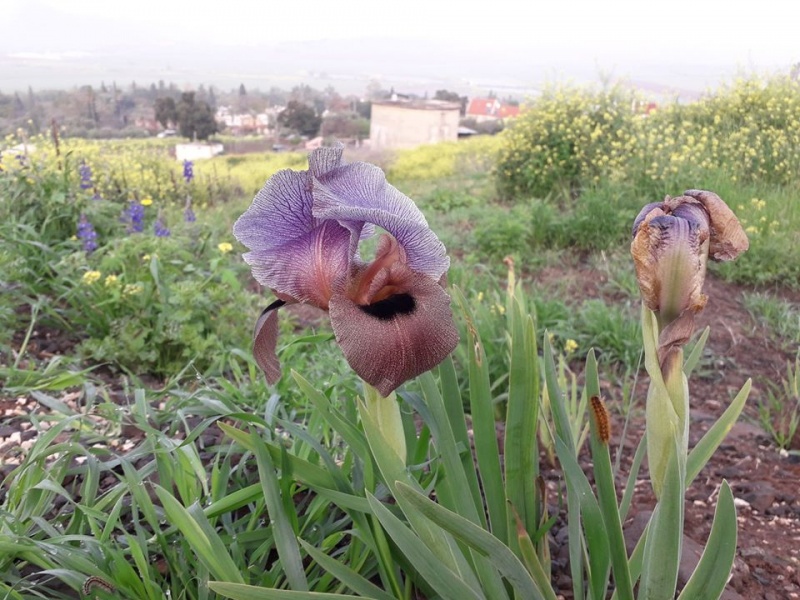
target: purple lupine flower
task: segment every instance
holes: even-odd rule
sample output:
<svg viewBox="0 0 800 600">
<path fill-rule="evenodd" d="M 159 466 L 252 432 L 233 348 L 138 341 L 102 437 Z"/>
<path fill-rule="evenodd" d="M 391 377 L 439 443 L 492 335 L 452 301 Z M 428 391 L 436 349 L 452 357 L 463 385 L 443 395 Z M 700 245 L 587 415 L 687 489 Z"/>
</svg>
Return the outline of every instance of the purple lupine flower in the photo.
<svg viewBox="0 0 800 600">
<path fill-rule="evenodd" d="M 15 157 L 19 163 L 20 167 L 26 167 L 27 165 L 27 156 L 24 154 L 16 154 Z"/>
<path fill-rule="evenodd" d="M 166 227 L 160 215 L 154 223 L 154 234 L 158 237 L 169 237 L 171 233 L 170 229 Z"/>
<path fill-rule="evenodd" d="M 90 189 L 93 187 L 92 176 L 92 171 L 90 166 L 85 163 L 83 160 L 79 167 L 80 179 L 80 188 L 84 190 Z"/>
<path fill-rule="evenodd" d="M 183 165 L 183 176 L 186 182 L 186 183 L 190 183 L 194 177 L 193 168 L 193 162 L 189 160 L 184 160 Z"/>
<path fill-rule="evenodd" d="M 85 214 L 81 214 L 77 229 L 77 237 L 83 241 L 84 250 L 88 253 L 90 253 L 97 249 L 98 245 L 96 241 L 97 235 L 92 225 L 88 220 Z"/>
<path fill-rule="evenodd" d="M 185 222 L 191 223 L 196 221 L 196 216 L 192 208 L 191 203 L 191 198 L 189 197 L 186 202 L 185 207 L 183 214 Z"/>
<path fill-rule="evenodd" d="M 92 198 L 93 201 L 100 201 L 103 199 L 99 192 L 98 193 L 96 187 L 93 195 Z"/>
<path fill-rule="evenodd" d="M 386 397 L 404 382 L 436 366 L 457 346 L 458 338 L 450 307 L 450 298 L 442 286 L 450 262 L 444 247 L 412 200 L 387 183 L 384 173 L 374 165 L 364 163 L 342 164 L 343 145 L 332 148 L 323 148 L 310 152 L 308 171 L 281 170 L 271 177 L 233 227 L 235 237 L 251 250 L 243 256 L 259 283 L 273 290 L 279 298 L 263 311 L 255 326 L 253 351 L 257 362 L 272 384 L 280 377 L 280 366 L 276 354 L 278 327 L 277 309 L 288 303 L 306 303 L 328 311 L 337 341 L 354 371 Z M 389 233 L 382 235 L 374 261 L 363 263 L 357 251 L 360 240 L 373 234 L 375 224 Z"/>
<path fill-rule="evenodd" d="M 123 213 L 121 221 L 128 224 L 128 232 L 142 232 L 144 228 L 143 219 L 144 221 L 144 206 L 137 200 L 133 200 L 129 202 L 129 206 Z"/>
</svg>

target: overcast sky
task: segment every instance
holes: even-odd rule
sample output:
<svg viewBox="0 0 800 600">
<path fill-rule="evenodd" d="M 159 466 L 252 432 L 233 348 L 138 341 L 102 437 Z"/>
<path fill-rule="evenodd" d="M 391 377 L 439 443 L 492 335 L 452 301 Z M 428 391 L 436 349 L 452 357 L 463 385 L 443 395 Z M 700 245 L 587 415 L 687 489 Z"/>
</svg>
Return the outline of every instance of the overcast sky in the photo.
<svg viewBox="0 0 800 600">
<path fill-rule="evenodd" d="M 353 38 L 363 37 L 420 38 L 468 41 L 487 45 L 487 53 L 493 44 L 542 49 L 555 47 L 566 56 L 624 59 L 692 58 L 715 62 L 786 63 L 800 59 L 800 3 L 787 0 L 763 0 L 756 2 L 710 2 L 702 0 L 572 1 L 566 0 L 505 2 L 501 1 L 381 0 L 224 0 L 212 3 L 193 0 L 142 0 L 115 2 L 104 0 L 38 0 L 41 6 L 90 18 L 100 17 L 138 27 L 162 36 L 172 33 L 177 40 L 200 36 L 211 43 L 246 44 L 294 40 Z M 0 20 L 6 21 L 32 0 L 0 0 L 0 4 L 11 7 L 0 11 Z M 47 37 L 33 27 L 27 33 L 47 47 Z M 76 46 L 92 35 L 92 31 L 74 32 Z"/>
<path fill-rule="evenodd" d="M 592 0 L 463 1 L 441 0 L 220 0 L 212 3 L 199 0 L 0 0 L 0 50 L 7 56 L 23 53 L 91 52 L 116 44 L 141 43 L 141 48 L 166 47 L 202 40 L 205 44 L 247 48 L 289 41 L 362 39 L 383 40 L 388 44 L 414 40 L 436 40 L 501 60 L 511 52 L 536 64 L 552 64 L 568 72 L 570 64 L 592 64 L 597 71 L 624 71 L 630 65 L 650 64 L 719 66 L 734 70 L 785 70 L 800 59 L 800 2 L 769 0 L 744 3 L 695 0 L 642 0 L 634 1 Z"/>
</svg>

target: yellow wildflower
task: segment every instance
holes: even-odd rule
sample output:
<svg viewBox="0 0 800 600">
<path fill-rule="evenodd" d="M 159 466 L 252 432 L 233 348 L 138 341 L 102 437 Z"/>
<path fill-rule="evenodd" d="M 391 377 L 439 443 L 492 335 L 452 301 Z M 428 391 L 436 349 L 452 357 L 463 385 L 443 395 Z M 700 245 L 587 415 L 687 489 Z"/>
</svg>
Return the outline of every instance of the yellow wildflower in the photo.
<svg viewBox="0 0 800 600">
<path fill-rule="evenodd" d="M 98 281 L 101 276 L 101 272 L 96 270 L 92 270 L 85 273 L 82 278 L 83 283 L 87 285 L 91 285 Z"/>
<path fill-rule="evenodd" d="M 123 295 L 125 296 L 134 295 L 143 292 L 143 284 L 139 283 L 134 284 L 126 284 L 123 289 Z"/>
<path fill-rule="evenodd" d="M 569 339 L 565 342 L 564 349 L 567 354 L 571 354 L 575 352 L 577 350 L 578 346 L 577 342 L 573 339 Z"/>
<path fill-rule="evenodd" d="M 484 295 L 482 291 L 480 291 L 477 296 L 477 300 L 478 302 L 482 302 Z"/>
<path fill-rule="evenodd" d="M 114 286 L 118 284 L 118 277 L 114 274 L 106 276 L 104 283 L 105 286 L 108 287 Z"/>
<path fill-rule="evenodd" d="M 150 196 L 146 197 L 141 200 L 141 204 L 144 206 L 149 206 L 153 204 L 153 200 L 149 197 Z"/>
<path fill-rule="evenodd" d="M 149 261 L 151 259 L 151 255 L 150 254 L 146 254 L 142 256 L 142 261 L 145 262 Z"/>
<path fill-rule="evenodd" d="M 228 252 L 232 251 L 233 247 L 230 243 L 226 242 L 222 242 L 217 245 L 220 252 L 224 254 L 228 253 Z"/>
<path fill-rule="evenodd" d="M 749 226 L 744 230 L 749 234 L 754 234 L 758 233 L 758 228 L 754 226 Z"/>
</svg>

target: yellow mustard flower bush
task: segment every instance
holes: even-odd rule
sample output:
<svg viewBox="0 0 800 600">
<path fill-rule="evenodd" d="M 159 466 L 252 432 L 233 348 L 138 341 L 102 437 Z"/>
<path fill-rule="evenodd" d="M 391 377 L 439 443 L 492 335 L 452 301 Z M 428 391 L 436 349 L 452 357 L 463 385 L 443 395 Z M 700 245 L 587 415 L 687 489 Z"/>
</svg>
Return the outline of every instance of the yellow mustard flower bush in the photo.
<svg viewBox="0 0 800 600">
<path fill-rule="evenodd" d="M 561 187 L 572 188 L 580 184 L 622 168 L 625 154 L 631 143 L 634 116 L 643 104 L 634 93 L 619 86 L 603 89 L 558 86 L 548 88 L 524 108 L 523 112 L 501 136 L 502 142 L 495 170 L 499 192 L 506 197 L 529 196 L 542 197 Z"/>
<path fill-rule="evenodd" d="M 446 178 L 464 174 L 487 171 L 497 159 L 497 154 L 502 145 L 501 140 L 495 136 L 477 136 L 472 139 L 421 146 L 416 148 L 398 151 L 387 170 L 387 176 L 390 181 L 402 181 Z"/>
<path fill-rule="evenodd" d="M 603 179 L 631 184 L 643 194 L 684 187 L 688 181 L 701 182 L 721 173 L 735 183 L 761 182 L 784 185 L 796 181 L 800 166 L 800 83 L 785 77 L 739 79 L 694 103 L 668 103 L 648 113 L 643 100 L 632 92 L 614 88 L 599 91 L 591 88 L 565 87 L 549 89 L 531 103 L 524 114 L 502 135 L 504 141 L 495 171 L 499 191 L 506 197 L 534 196 L 542 197 L 566 187 L 570 191 L 599 183 Z"/>
<path fill-rule="evenodd" d="M 255 153 L 244 155 L 223 155 L 198 163 L 203 169 L 213 173 L 217 173 L 237 183 L 241 195 L 251 197 L 261 189 L 268 178 L 278 171 L 284 169 L 302 170 L 307 168 L 307 153 L 300 152 L 271 153 Z"/>
</svg>

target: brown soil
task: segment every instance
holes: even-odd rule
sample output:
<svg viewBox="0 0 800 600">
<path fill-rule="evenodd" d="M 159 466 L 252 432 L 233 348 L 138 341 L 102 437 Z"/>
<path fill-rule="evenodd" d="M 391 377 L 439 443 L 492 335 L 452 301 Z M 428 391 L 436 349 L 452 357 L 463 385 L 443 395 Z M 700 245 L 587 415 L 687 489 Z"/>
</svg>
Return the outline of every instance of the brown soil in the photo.
<svg viewBox="0 0 800 600">
<path fill-rule="evenodd" d="M 796 350 L 776 344 L 763 324 L 756 323 L 741 303 L 742 289 L 711 277 L 705 282 L 709 303 L 699 318 L 698 329 L 712 325 L 705 359 L 690 382 L 692 405 L 691 445 L 697 442 L 748 378 L 753 378 L 753 388 L 742 418 L 687 492 L 685 539 L 682 578 L 693 568 L 707 539 L 721 480 L 728 480 L 736 497 L 739 527 L 737 558 L 725 598 L 778 600 L 800 598 L 800 455 L 779 453 L 771 439 L 757 424 L 757 401 L 765 395 L 765 381 L 779 382 Z M 0 394 L 0 480 L 11 469 L 36 435 L 24 415 L 35 402 L 32 398 L 13 398 Z M 620 440 L 624 417 L 613 406 L 621 397 L 613 382 L 603 382 L 613 421 L 612 458 L 621 448 L 622 466 L 619 487 L 621 491 L 637 444 L 644 428 L 643 400 L 648 381 L 644 375 L 639 380 L 627 440 Z M 546 269 L 533 276 L 538 284 L 559 281 L 566 294 L 576 298 L 597 297 L 615 298 L 602 272 L 579 265 L 565 265 L 558 269 Z M 655 504 L 645 467 L 637 480 L 632 510 L 625 525 L 626 537 L 637 538 Z M 552 531 L 554 579 L 563 598 L 572 598 L 564 536 L 559 524 Z M 42 359 L 70 350 L 73 341 L 43 330 L 35 335 L 28 349 Z M 141 440 L 141 432 L 130 431 L 117 449 L 125 450 Z M 545 475 L 554 488 L 560 478 L 555 468 Z M 314 317 L 301 313 L 296 316 L 302 321 Z M 798 301 L 796 295 L 785 292 L 791 300 Z M 800 439 L 796 438 L 794 448 L 800 448 Z"/>
</svg>

